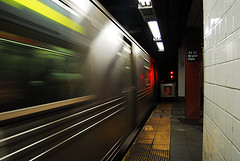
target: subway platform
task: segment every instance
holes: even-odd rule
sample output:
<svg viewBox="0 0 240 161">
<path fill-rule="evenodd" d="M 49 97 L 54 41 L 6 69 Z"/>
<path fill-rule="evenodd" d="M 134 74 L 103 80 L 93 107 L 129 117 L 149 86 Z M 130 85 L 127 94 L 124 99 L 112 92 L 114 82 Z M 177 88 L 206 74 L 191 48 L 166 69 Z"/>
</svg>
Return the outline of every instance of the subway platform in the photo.
<svg viewBox="0 0 240 161">
<path fill-rule="evenodd" d="M 185 113 L 185 104 L 181 102 L 179 103 L 173 102 L 175 103 L 162 103 L 158 104 L 154 110 L 146 123 L 132 145 L 128 151 L 123 159 L 123 161 L 180 161 L 202 161 L 202 119 L 189 120 L 184 117 Z"/>
</svg>

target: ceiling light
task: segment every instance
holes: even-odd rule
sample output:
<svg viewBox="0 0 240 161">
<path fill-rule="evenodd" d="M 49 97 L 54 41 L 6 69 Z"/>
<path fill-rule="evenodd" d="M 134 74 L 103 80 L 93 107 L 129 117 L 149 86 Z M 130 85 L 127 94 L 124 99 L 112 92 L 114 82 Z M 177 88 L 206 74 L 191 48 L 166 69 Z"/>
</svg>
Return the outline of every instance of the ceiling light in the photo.
<svg viewBox="0 0 240 161">
<path fill-rule="evenodd" d="M 157 21 L 149 21 L 148 24 L 153 35 L 154 41 L 160 41 L 161 40 L 161 36 Z"/>
<path fill-rule="evenodd" d="M 158 47 L 158 51 L 164 51 L 164 47 L 163 42 L 158 42 L 156 43 Z"/>
<path fill-rule="evenodd" d="M 151 0 L 138 0 L 139 3 L 143 6 L 150 6 L 151 4 Z"/>
</svg>

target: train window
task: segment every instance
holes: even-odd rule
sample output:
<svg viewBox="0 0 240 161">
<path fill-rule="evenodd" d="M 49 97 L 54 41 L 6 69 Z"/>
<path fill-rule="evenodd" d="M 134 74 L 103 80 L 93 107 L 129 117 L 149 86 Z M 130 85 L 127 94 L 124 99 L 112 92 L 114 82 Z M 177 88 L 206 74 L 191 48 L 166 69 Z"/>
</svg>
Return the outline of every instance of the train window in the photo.
<svg viewBox="0 0 240 161">
<path fill-rule="evenodd" d="M 142 79 L 138 79 L 138 86 L 139 90 L 142 90 L 151 85 L 150 68 L 150 61 L 149 61 L 144 53 L 140 53 L 142 54 L 139 54 L 138 59 L 139 57 L 138 68 L 138 74 L 139 78 L 140 78 Z"/>
<path fill-rule="evenodd" d="M 147 59 L 142 56 L 141 58 L 142 58 L 143 71 L 144 77 L 144 86 L 147 87 L 145 86 L 150 86 L 151 85 L 150 76 L 150 63 Z"/>
<path fill-rule="evenodd" d="M 131 60 L 131 48 L 127 43 L 123 43 L 122 49 L 119 51 L 121 51 L 122 65 L 121 69 L 122 73 L 122 86 L 123 90 L 125 88 L 129 88 L 131 86 L 132 80 L 131 73 L 132 75 Z"/>
<path fill-rule="evenodd" d="M 150 68 L 146 66 L 144 66 L 144 70 L 145 80 L 144 79 L 145 86 L 150 86 L 151 85 L 150 76 Z"/>
<path fill-rule="evenodd" d="M 3 32 L 0 32 L 0 76 L 0 112 L 8 111 L 57 101 L 84 96 L 87 95 L 92 94 L 93 89 L 91 85 L 85 85 L 90 84 L 91 80 L 90 76 L 89 63 L 86 58 L 86 54 L 72 50 L 47 44 L 49 48 L 37 46 L 35 41 L 32 41 L 33 44 L 23 42 L 28 40 L 19 36 L 15 36 L 19 41 L 3 38 Z M 12 33 L 7 37 L 14 37 Z"/>
</svg>

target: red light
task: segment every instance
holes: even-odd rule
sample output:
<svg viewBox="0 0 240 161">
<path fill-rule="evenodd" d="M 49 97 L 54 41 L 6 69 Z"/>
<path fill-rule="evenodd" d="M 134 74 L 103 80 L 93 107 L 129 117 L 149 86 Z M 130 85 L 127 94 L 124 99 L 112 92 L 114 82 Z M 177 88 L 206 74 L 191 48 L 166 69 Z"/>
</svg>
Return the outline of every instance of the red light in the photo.
<svg viewBox="0 0 240 161">
<path fill-rule="evenodd" d="M 174 77 L 174 72 L 172 71 L 170 71 L 170 78 L 173 79 Z"/>
<path fill-rule="evenodd" d="M 153 65 L 151 65 L 150 72 L 150 83 L 152 87 L 154 84 L 154 72 Z"/>
<path fill-rule="evenodd" d="M 144 79 L 144 76 L 142 74 L 141 79 Z"/>
</svg>

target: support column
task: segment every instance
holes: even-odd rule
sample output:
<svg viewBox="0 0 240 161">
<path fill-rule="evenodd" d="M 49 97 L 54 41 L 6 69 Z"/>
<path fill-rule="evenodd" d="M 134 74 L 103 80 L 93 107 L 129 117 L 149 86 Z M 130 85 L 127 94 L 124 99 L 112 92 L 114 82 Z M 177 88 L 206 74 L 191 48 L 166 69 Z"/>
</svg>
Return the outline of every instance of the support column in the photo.
<svg viewBox="0 0 240 161">
<path fill-rule="evenodd" d="M 186 40 L 185 64 L 185 68 L 186 94 L 186 118 L 200 118 L 200 108 L 201 88 L 201 73 L 202 75 L 201 68 L 201 61 L 202 63 L 201 56 L 201 33 L 199 29 L 200 28 L 189 28 L 186 36 Z"/>
</svg>

